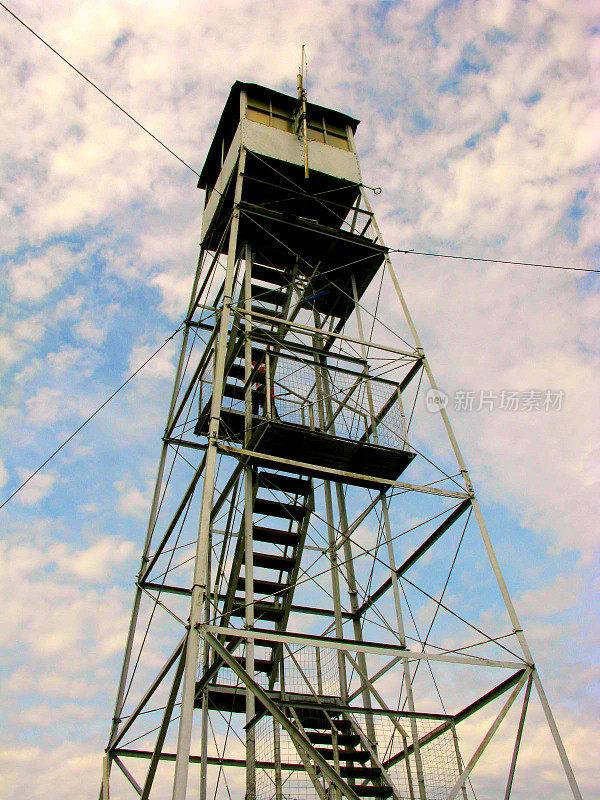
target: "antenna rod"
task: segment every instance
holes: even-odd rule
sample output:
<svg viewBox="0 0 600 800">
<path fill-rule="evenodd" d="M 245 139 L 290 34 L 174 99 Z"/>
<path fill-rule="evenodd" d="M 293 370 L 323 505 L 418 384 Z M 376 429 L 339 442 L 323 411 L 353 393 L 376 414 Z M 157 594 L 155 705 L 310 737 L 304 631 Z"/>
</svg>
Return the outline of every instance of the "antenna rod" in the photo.
<svg viewBox="0 0 600 800">
<path fill-rule="evenodd" d="M 301 54 L 301 63 L 297 78 L 298 98 L 301 109 L 302 134 L 304 149 L 305 180 L 309 177 L 308 156 L 307 121 L 307 108 L 306 89 L 304 85 L 305 46 L 303 43 Z"/>
</svg>

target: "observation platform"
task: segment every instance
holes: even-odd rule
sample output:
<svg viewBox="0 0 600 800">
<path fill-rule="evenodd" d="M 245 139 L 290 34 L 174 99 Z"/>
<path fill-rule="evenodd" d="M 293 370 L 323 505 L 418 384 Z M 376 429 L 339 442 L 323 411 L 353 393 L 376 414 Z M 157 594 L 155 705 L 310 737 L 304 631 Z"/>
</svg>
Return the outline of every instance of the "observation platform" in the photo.
<svg viewBox="0 0 600 800">
<path fill-rule="evenodd" d="M 246 713 L 246 690 L 244 686 L 233 686 L 225 684 L 208 684 L 209 708 L 235 713 Z M 314 695 L 307 693 L 286 692 L 286 702 L 298 707 L 306 706 L 311 707 L 315 705 Z M 335 706 L 341 704 L 340 697 L 324 695 L 318 699 L 327 705 L 327 709 L 335 713 Z M 265 689 L 266 693 L 275 702 L 281 702 L 281 692 Z M 256 700 L 256 712 L 266 711 L 260 701 Z M 201 696 L 196 696 L 195 707 L 201 707 Z"/>
<path fill-rule="evenodd" d="M 310 477 L 325 477 L 331 469 L 331 479 L 359 486 L 374 486 L 374 479 L 382 479 L 381 485 L 398 479 L 416 456 L 406 445 L 405 424 L 398 383 L 379 376 L 367 376 L 364 372 L 341 365 L 330 355 L 324 368 L 309 347 L 296 353 L 297 343 L 286 350 L 287 343 L 283 341 L 277 354 L 260 346 L 252 348 L 253 371 L 246 386 L 242 351 L 234 353 L 225 380 L 221 405 L 219 439 L 242 447 L 246 452 L 253 451 L 250 461 L 258 466 L 275 468 Z M 194 431 L 196 436 L 207 436 L 213 388 L 210 366 L 206 366 L 201 384 L 198 419 Z M 322 384 L 321 395 L 316 391 L 319 380 Z M 246 401 L 252 413 L 246 418 Z"/>
<path fill-rule="evenodd" d="M 253 415 L 251 440 L 247 448 L 257 453 L 249 459 L 255 465 L 277 468 L 271 457 L 262 459 L 261 455 L 282 459 L 280 469 L 310 477 L 325 478 L 323 469 L 346 471 L 344 482 L 353 485 L 372 488 L 374 481 L 364 481 L 361 475 L 391 481 L 397 480 L 414 459 L 415 452 L 377 444 L 364 440 L 352 440 L 323 431 L 292 422 L 275 419 L 268 420 L 259 415 Z M 245 424 L 244 412 L 224 408 L 221 412 L 221 430 L 219 438 L 238 444 L 243 444 Z M 208 416 L 198 422 L 195 431 L 196 435 L 206 434 L 208 430 Z M 290 460 L 302 463 L 302 468 L 286 462 Z M 332 480 L 340 479 L 332 472 Z"/>
<path fill-rule="evenodd" d="M 308 216 L 332 227 L 338 227 L 352 207 L 359 194 L 361 178 L 356 154 L 351 143 L 351 137 L 360 121 L 341 112 L 311 103 L 307 106 L 308 131 L 309 177 L 304 175 L 304 146 L 298 135 L 298 99 L 255 84 L 236 82 L 232 87 L 199 179 L 198 186 L 206 191 L 202 236 L 209 250 L 214 244 L 213 234 L 218 238 L 232 209 L 236 169 L 242 147 L 247 154 L 243 175 L 243 200 L 303 216 Z"/>
<path fill-rule="evenodd" d="M 314 308 L 320 313 L 346 319 L 354 308 L 352 277 L 355 281 L 359 300 L 383 263 L 388 249 L 358 234 L 325 226 L 312 219 L 266 209 L 259 205 L 241 202 L 240 228 L 242 237 L 251 243 L 255 254 L 255 260 L 290 270 L 297 261 L 299 272 L 308 279 L 310 293 L 302 304 L 306 307 Z"/>
</svg>

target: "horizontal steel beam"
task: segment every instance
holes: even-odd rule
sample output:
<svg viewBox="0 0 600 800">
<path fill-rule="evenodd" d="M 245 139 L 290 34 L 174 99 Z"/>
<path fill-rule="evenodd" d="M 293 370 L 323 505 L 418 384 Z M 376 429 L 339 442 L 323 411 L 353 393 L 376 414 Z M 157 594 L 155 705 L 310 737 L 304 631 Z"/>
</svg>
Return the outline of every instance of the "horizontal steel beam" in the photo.
<svg viewBox="0 0 600 800">
<path fill-rule="evenodd" d="M 326 331 L 299 323 L 289 321 L 275 315 L 266 314 L 262 312 L 246 310 L 240 306 L 232 306 L 232 310 L 244 316 L 249 316 L 276 322 L 276 323 L 281 324 L 285 323 L 286 327 L 310 334 L 319 335 L 327 334 L 328 338 L 334 338 L 351 343 L 367 346 L 373 349 L 392 353 L 417 360 L 421 361 L 421 356 L 415 351 L 406 351 L 397 349 L 387 345 L 370 341 L 366 341 L 339 333 Z"/>
<path fill-rule="evenodd" d="M 206 625 L 200 625 L 199 629 L 215 635 L 227 635 L 231 637 L 236 636 L 242 639 L 251 640 L 258 638 L 269 640 L 279 643 L 284 642 L 352 652 L 361 652 L 382 655 L 389 655 L 393 656 L 401 654 L 404 659 L 444 662 L 476 666 L 496 667 L 510 669 L 523 669 L 523 662 L 504 661 L 480 657 L 466 656 L 451 654 L 427 653 L 409 650 L 399 645 L 385 644 L 297 633 L 281 632 L 274 632 L 263 630 L 245 630 L 237 628 Z"/>
<path fill-rule="evenodd" d="M 188 588 L 143 581 L 140 585 L 149 590 L 163 592 L 169 594 L 175 594 L 183 596 L 191 596 L 192 590 Z M 302 605 L 298 605 L 292 604 L 291 609 L 293 612 L 319 616 L 333 617 L 335 614 L 334 610 L 316 608 Z M 354 615 L 350 612 L 342 612 L 342 617 L 346 619 L 352 619 Z M 255 602 L 259 602 L 272 596 L 273 595 L 257 596 Z M 219 599 L 226 599 L 227 595 L 223 593 L 219 593 Z M 290 588 L 286 587 L 278 593 L 282 594 Z"/>
<path fill-rule="evenodd" d="M 297 461 L 256 451 L 229 445 L 220 442 L 216 445 L 220 452 L 240 458 L 259 459 L 280 464 L 293 466 L 301 471 L 309 471 L 322 474 L 324 478 L 329 476 L 331 480 L 342 482 L 349 478 L 365 482 L 371 483 L 375 486 L 383 486 L 439 496 L 459 499 L 463 500 L 470 496 L 466 493 L 440 489 L 433 486 L 419 485 L 361 474 Z M 280 469 L 286 469 L 283 465 Z"/>
<path fill-rule="evenodd" d="M 516 672 L 461 711 L 454 715 L 451 720 L 445 722 L 419 739 L 419 746 L 424 746 L 438 738 L 450 729 L 452 722 L 455 724 L 467 718 L 499 697 L 518 684 L 527 669 L 523 669 Z M 401 761 L 412 752 L 412 744 L 405 751 L 400 751 L 395 755 L 388 759 L 384 764 L 385 768 L 390 768 Z"/>
<path fill-rule="evenodd" d="M 270 221 L 283 222 L 293 227 L 309 231 L 317 232 L 330 239 L 337 239 L 371 251 L 377 254 L 385 254 L 389 253 L 389 248 L 374 241 L 364 239 L 363 234 L 354 234 L 339 228 L 335 228 L 294 215 L 281 213 L 270 208 L 266 209 L 260 205 L 242 200 L 239 204 L 239 208 L 245 215 L 251 218 L 255 216 L 264 218 Z M 370 217 L 365 230 L 372 218 L 372 212 L 363 210 L 362 212 Z M 294 252 L 290 247 L 290 252 Z"/>
<path fill-rule="evenodd" d="M 113 751 L 113 755 L 124 757 L 144 759 L 152 759 L 153 751 L 133 749 L 131 748 L 118 748 Z M 208 756 L 207 761 L 208 765 L 235 767 L 246 767 L 246 761 L 242 759 Z M 296 764 L 292 763 L 280 762 L 281 769 L 291 771 L 304 770 L 304 766 L 300 763 Z M 162 752 L 159 757 L 160 761 L 174 762 L 176 759 L 176 753 Z M 256 760 L 256 766 L 266 769 L 273 769 L 275 766 L 275 762 L 263 761 Z M 190 755 L 190 763 L 200 764 L 202 761 L 202 756 Z"/>
<path fill-rule="evenodd" d="M 208 443 L 194 442 L 180 438 L 170 436 L 168 437 L 164 437 L 163 440 L 166 444 L 204 451 L 208 450 Z"/>
<path fill-rule="evenodd" d="M 364 359 L 357 356 L 352 356 L 338 352 L 332 353 L 324 349 L 288 340 L 281 340 L 276 333 L 274 334 L 262 329 L 253 329 L 251 336 L 252 342 L 259 342 L 278 346 L 287 353 L 288 351 L 302 353 L 309 356 L 320 355 L 337 360 L 341 360 L 359 365 L 363 367 L 367 366 L 368 362 Z"/>
</svg>

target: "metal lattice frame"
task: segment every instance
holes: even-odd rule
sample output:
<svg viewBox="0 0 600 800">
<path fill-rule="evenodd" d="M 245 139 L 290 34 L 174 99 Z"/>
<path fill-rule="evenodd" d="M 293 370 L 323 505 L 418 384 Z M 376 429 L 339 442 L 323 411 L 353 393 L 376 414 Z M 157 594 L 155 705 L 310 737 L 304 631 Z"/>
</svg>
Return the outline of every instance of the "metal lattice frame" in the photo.
<svg viewBox="0 0 600 800">
<path fill-rule="evenodd" d="M 103 797 L 107 798 L 111 765 L 115 764 L 136 795 L 150 798 L 160 767 L 174 762 L 173 799 L 186 800 L 190 765 L 200 765 L 200 798 L 217 797 L 231 771 L 243 774 L 247 800 L 380 797 L 425 800 L 467 798 L 470 774 L 524 687 L 524 695 L 504 797 L 510 796 L 531 690 L 535 686 L 574 798 L 581 797 L 530 651 L 503 578 L 475 493 L 446 411 L 439 413 L 458 468 L 452 475 L 414 444 L 411 428 L 422 380 L 437 388 L 362 183 L 351 208 L 336 203 L 334 194 L 312 198 L 316 208 L 338 209 L 346 243 L 380 255 L 414 341 L 411 346 L 387 328 L 352 272 L 360 258 L 327 270 L 317 252 L 312 261 L 285 243 L 276 209 L 249 207 L 243 199 L 247 165 L 260 157 L 242 147 L 223 198 L 224 219 L 218 247 L 202 247 L 191 296 L 164 437 L 103 773 Z M 496 637 L 481 630 L 443 600 L 470 519 L 474 519 L 512 628 Z M 483 676 L 475 697 L 442 713 L 431 713 L 437 671 L 468 668 Z M 461 536 L 442 592 L 430 593 L 407 575 L 450 536 Z M 460 724 L 483 709 L 494 710 L 495 720 L 465 765 L 459 746 Z M 453 647 L 429 641 L 440 615 L 477 637 Z M 422 637 L 407 595 L 418 592 L 435 607 L 427 635 Z M 265 161 L 262 182 L 306 199 L 307 192 Z M 263 241 L 275 240 L 288 265 L 284 269 L 254 246 L 258 229 Z M 340 294 L 337 317 L 315 301 L 317 283 Z M 173 646 L 159 668 L 156 651 L 144 662 L 153 635 Z M 427 480 L 399 480 L 413 459 L 431 470 Z M 128 764 L 137 758 L 150 762 L 140 781 Z M 315 223 L 298 219 L 297 226 L 312 235 Z M 335 274 L 344 268 L 351 276 L 342 287 Z M 371 525 L 375 544 L 360 536 Z M 346 128 L 351 150 L 356 153 L 350 127 Z M 377 323 L 383 342 L 372 341 Z"/>
</svg>

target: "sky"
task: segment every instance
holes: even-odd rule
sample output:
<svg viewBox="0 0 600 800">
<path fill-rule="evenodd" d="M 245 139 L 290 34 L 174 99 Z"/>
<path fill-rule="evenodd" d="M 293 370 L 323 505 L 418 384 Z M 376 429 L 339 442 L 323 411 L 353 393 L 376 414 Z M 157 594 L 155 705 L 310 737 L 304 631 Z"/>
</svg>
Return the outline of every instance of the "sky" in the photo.
<svg viewBox="0 0 600 800">
<path fill-rule="evenodd" d="M 258 2 L 14 2 L 11 9 L 199 172 L 230 86 L 238 78 L 294 93 L 301 43 L 307 47 L 309 99 L 360 118 L 356 141 L 365 184 L 384 188 L 372 201 L 385 241 L 394 248 L 599 269 L 600 32 L 596 3 L 547 0 L 360 2 L 318 0 Z M 203 195 L 194 176 L 0 8 L 0 35 L 3 112 L 0 195 L 0 499 L 8 495 L 179 326 L 184 314 L 198 255 Z M 596 334 L 600 319 L 599 274 L 394 254 L 394 265 L 440 387 L 449 396 L 449 411 L 512 593 L 585 798 L 595 796 L 600 778 L 590 743 L 598 738 L 598 525 L 600 357 Z M 1 714 L 0 799 L 48 796 L 48 786 L 59 780 L 64 799 L 95 796 L 106 742 L 176 357 L 175 339 L 41 472 L 1 510 L 0 571 Z M 549 738 L 534 728 L 528 766 L 549 797 L 568 797 Z M 493 760 L 483 773 L 479 798 L 496 796 L 499 766 Z M 552 392 L 554 408 L 526 408 L 528 391 Z M 400 323 L 396 300 L 387 293 L 381 307 L 388 324 Z M 500 409 L 502 393 L 518 392 L 519 409 Z"/>
</svg>

